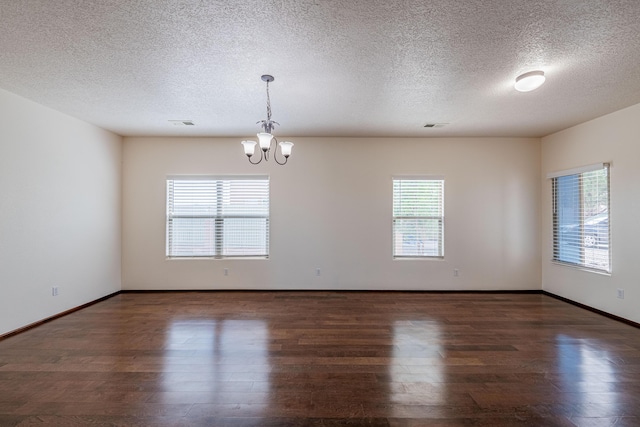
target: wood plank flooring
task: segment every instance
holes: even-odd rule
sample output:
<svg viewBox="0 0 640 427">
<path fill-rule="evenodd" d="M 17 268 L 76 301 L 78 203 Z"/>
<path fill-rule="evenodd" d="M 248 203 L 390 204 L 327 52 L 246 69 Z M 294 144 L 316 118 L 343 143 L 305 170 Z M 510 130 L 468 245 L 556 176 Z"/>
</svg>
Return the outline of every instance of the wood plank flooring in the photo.
<svg viewBox="0 0 640 427">
<path fill-rule="evenodd" d="M 454 294 L 394 292 L 177 292 L 173 293 L 124 293 L 0 342 L 0 426 L 54 425 L 67 426 L 405 426 L 640 426 L 640 330 L 541 294 Z"/>
</svg>

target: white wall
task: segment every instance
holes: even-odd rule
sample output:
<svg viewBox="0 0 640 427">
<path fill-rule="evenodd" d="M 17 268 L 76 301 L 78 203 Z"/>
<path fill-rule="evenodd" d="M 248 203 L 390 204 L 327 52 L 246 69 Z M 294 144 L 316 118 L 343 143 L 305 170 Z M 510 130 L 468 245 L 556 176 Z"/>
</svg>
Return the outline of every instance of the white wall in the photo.
<svg viewBox="0 0 640 427">
<path fill-rule="evenodd" d="M 639 104 L 549 136 L 542 139 L 542 228 L 543 232 L 542 247 L 542 284 L 544 290 L 633 321 L 640 322 L 640 266 L 639 258 L 640 226 L 640 105 Z M 545 178 L 548 172 L 559 171 L 600 162 L 610 162 L 610 216 L 612 263 L 612 275 L 602 275 L 552 263 L 551 182 Z M 617 289 L 624 289 L 625 299 L 617 299 Z"/>
<path fill-rule="evenodd" d="M 0 89 L 0 181 L 2 185 L 0 196 L 0 335 L 120 290 L 121 286 L 121 138 L 115 135 Z M 52 297 L 52 286 L 59 286 L 59 296 Z"/>
<path fill-rule="evenodd" d="M 120 137 L 0 89 L 2 137 L 0 144 L 0 177 L 3 187 L 0 208 L 0 335 L 122 289 L 334 289 L 489 290 L 542 289 L 640 323 L 640 279 L 637 244 L 640 240 L 640 143 L 640 104 L 541 139 L 497 138 L 409 139 L 387 138 L 292 138 L 296 144 L 291 162 L 283 168 L 272 163 L 251 167 L 241 153 L 239 138 L 125 138 L 124 146 Z M 253 174 L 271 175 L 271 253 L 270 260 L 165 260 L 165 176 L 185 174 Z M 611 215 L 612 275 L 601 275 L 551 263 L 551 195 L 546 173 L 604 161 L 611 162 Z M 445 260 L 391 260 L 391 179 L 392 175 L 445 175 Z M 625 300 L 616 299 L 616 289 L 625 289 Z M 60 296 L 51 297 L 51 286 L 59 286 Z M 459 269 L 460 277 L 453 277 L 453 268 Z"/>
<path fill-rule="evenodd" d="M 540 289 L 540 139 L 494 138 L 418 139 L 291 138 L 296 143 L 290 163 L 284 167 L 269 163 L 251 167 L 242 153 L 240 139 L 136 138 L 124 139 L 123 170 L 123 289 L 394 289 L 421 290 Z M 270 174 L 271 184 L 271 240 L 269 260 L 165 260 L 165 180 L 167 175 L 192 174 L 249 174 Z M 392 176 L 404 174 L 445 175 L 445 260 L 391 260 L 391 216 Z M 460 277 L 453 278 L 453 268 L 460 269 Z M 229 269 L 229 276 L 223 276 L 224 267 Z M 322 269 L 318 278 L 316 268 Z"/>
</svg>

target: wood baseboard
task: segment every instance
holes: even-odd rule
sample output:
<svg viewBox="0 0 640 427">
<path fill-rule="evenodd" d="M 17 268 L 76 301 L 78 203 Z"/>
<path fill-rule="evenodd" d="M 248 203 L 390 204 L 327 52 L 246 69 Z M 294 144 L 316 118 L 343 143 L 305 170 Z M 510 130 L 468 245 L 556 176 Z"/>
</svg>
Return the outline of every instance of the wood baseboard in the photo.
<svg viewBox="0 0 640 427">
<path fill-rule="evenodd" d="M 121 293 L 123 291 L 116 291 L 116 292 L 86 303 L 38 321 L 27 325 L 12 331 L 0 335 L 0 341 L 7 338 L 11 337 L 51 321 L 95 304 L 113 297 Z"/>
<path fill-rule="evenodd" d="M 584 309 L 601 315 L 609 318 L 629 325 L 640 329 L 640 323 L 635 322 L 631 320 L 603 311 L 595 308 L 572 300 L 552 293 L 544 290 L 542 290 L 541 293 L 548 296 Z"/>
</svg>

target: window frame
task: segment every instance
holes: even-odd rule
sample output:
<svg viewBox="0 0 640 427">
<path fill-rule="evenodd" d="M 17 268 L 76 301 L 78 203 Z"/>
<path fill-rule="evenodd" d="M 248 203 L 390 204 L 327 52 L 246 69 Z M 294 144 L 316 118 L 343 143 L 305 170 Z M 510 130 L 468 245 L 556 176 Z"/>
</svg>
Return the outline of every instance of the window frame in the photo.
<svg viewBox="0 0 640 427">
<path fill-rule="evenodd" d="M 230 259 L 268 259 L 270 252 L 270 177 L 266 175 L 171 175 L 166 177 L 165 184 L 166 195 L 165 206 L 165 255 L 167 260 L 202 259 L 213 259 L 217 260 Z M 170 181 L 209 181 L 215 185 L 215 213 L 207 214 L 174 214 L 170 207 L 170 202 L 174 200 L 170 194 Z M 224 221 L 230 219 L 257 219 L 262 218 L 266 220 L 264 240 L 265 253 L 231 255 L 223 253 L 226 248 L 223 241 L 225 228 Z M 213 243 L 210 247 L 214 252 L 202 255 L 191 254 L 187 255 L 176 255 L 171 242 L 175 239 L 171 235 L 174 229 L 173 220 L 178 218 L 199 218 L 212 220 L 213 226 Z M 249 215 L 231 215 L 223 213 L 224 182 L 229 182 L 229 192 L 233 189 L 233 182 L 242 181 L 266 181 L 266 215 L 257 215 L 253 213 Z M 232 192 L 228 196 L 232 198 Z"/>
<path fill-rule="evenodd" d="M 552 227 L 551 252 L 551 262 L 555 264 L 596 273 L 610 275 L 612 271 L 611 226 L 611 174 L 610 163 L 597 163 L 597 164 L 551 173 L 547 175 L 551 182 Z M 588 219 L 606 213 L 607 222 L 606 231 L 607 242 L 606 247 L 606 266 L 601 268 L 586 261 L 588 251 L 602 250 L 603 245 L 587 245 L 585 235 L 585 228 L 588 224 Z M 584 175 L 599 171 L 605 171 L 606 197 L 606 204 L 605 211 L 587 217 L 585 204 L 584 181 L 590 177 Z M 574 180 L 577 187 L 578 206 L 577 223 L 573 224 L 564 223 L 561 218 L 559 197 L 560 193 L 560 178 L 566 178 Z M 578 226 L 578 238 L 562 239 L 562 227 Z M 578 250 L 566 251 L 571 255 L 567 255 L 562 259 L 562 247 L 576 242 L 573 246 Z M 579 259 L 575 262 L 568 260 L 572 255 Z M 590 258 L 596 258 L 595 252 Z"/>
<path fill-rule="evenodd" d="M 433 260 L 444 259 L 445 255 L 445 180 L 444 176 L 424 175 L 419 175 L 415 176 L 392 176 L 392 259 L 397 260 L 417 259 L 426 260 Z M 396 181 L 436 181 L 440 182 L 440 190 L 436 196 L 439 200 L 438 209 L 442 215 L 396 215 Z M 397 254 L 397 229 L 396 224 L 397 220 L 409 220 L 414 219 L 427 221 L 436 220 L 438 225 L 437 254 L 424 254 L 422 255 L 414 253 L 408 254 Z"/>
</svg>

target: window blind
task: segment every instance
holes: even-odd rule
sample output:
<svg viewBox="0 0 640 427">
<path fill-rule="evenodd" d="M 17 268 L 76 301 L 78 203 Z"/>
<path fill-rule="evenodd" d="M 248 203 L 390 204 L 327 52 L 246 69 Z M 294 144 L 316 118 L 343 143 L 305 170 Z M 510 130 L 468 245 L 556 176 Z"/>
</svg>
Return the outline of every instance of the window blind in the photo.
<svg viewBox="0 0 640 427">
<path fill-rule="evenodd" d="M 393 178 L 393 254 L 394 258 L 411 257 L 442 257 L 444 253 L 443 243 L 444 227 L 444 179 Z"/>
<path fill-rule="evenodd" d="M 269 177 L 253 177 L 187 178 L 173 177 L 167 180 L 166 257 L 268 257 L 269 239 Z"/>
<path fill-rule="evenodd" d="M 602 164 L 601 168 L 584 172 L 567 174 L 557 173 L 552 179 L 553 221 L 553 260 L 559 262 L 595 270 L 610 272 L 609 178 L 609 164 Z"/>
</svg>

